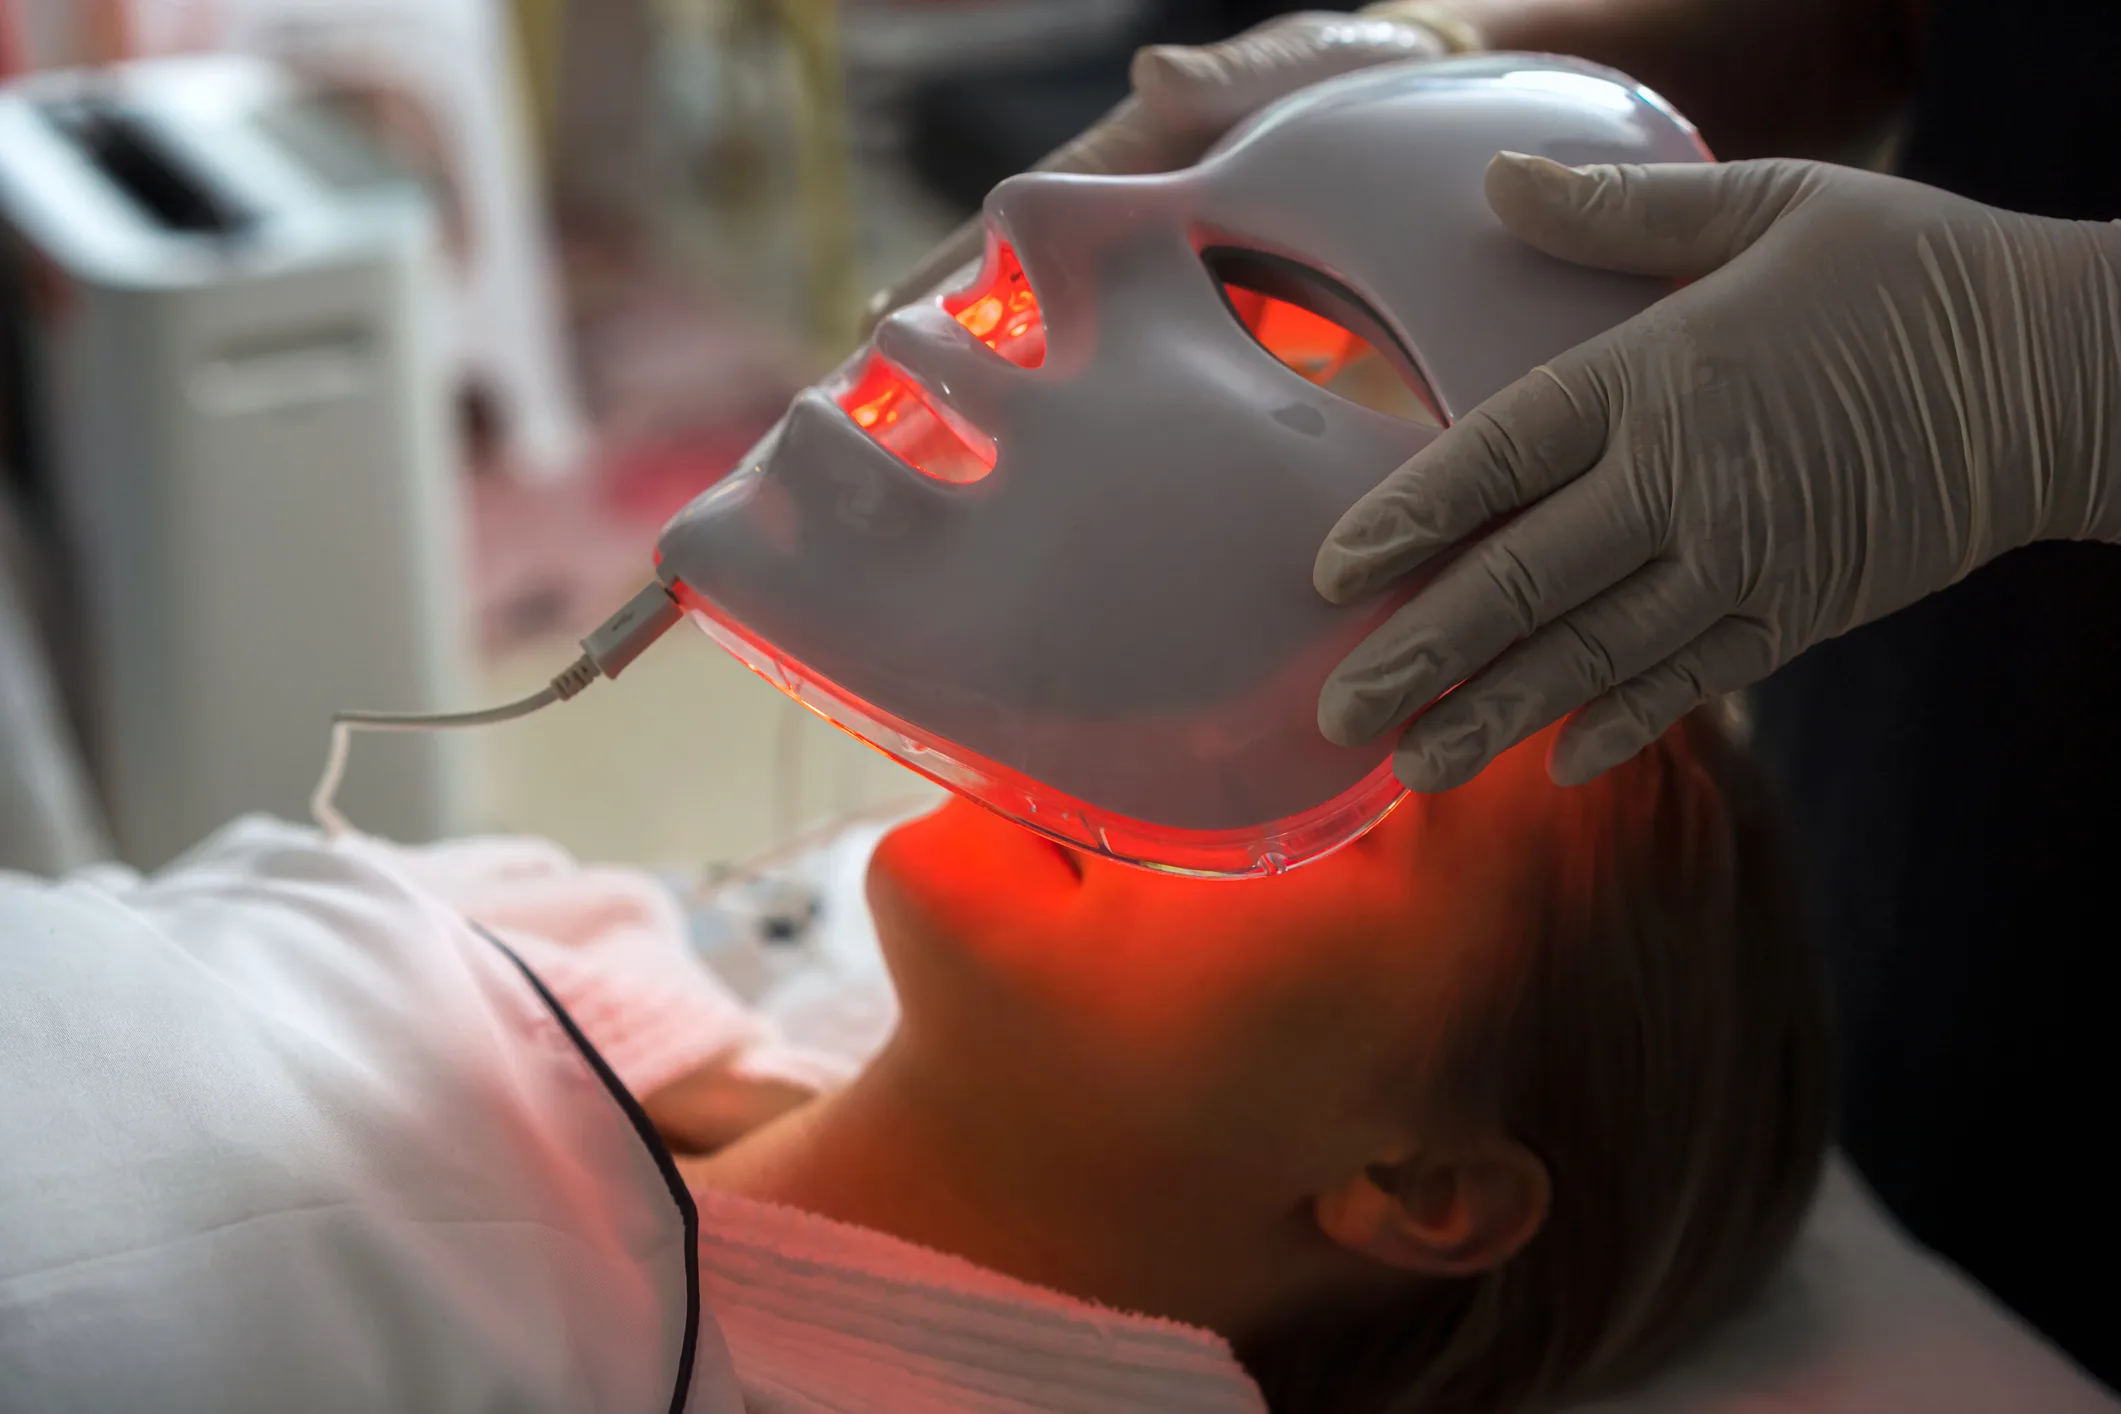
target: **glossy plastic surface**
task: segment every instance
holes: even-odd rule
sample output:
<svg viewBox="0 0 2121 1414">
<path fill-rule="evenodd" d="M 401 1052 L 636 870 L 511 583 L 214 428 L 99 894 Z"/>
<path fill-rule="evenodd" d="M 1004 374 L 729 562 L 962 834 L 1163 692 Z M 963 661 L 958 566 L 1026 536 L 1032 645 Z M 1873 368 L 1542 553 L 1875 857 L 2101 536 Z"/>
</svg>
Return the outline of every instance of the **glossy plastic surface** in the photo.
<svg viewBox="0 0 2121 1414">
<path fill-rule="evenodd" d="M 1147 178 L 1024 175 L 989 197 L 989 255 L 978 279 L 894 315 L 832 379 L 803 395 L 744 465 L 670 522 L 657 551 L 663 577 L 717 641 L 822 715 L 926 775 L 1071 844 L 1149 867 L 1233 876 L 1288 869 L 1355 839 L 1399 800 L 1386 740 L 1353 750 L 1329 745 L 1315 727 L 1324 676 L 1395 604 L 1331 607 L 1311 589 L 1311 564 L 1326 531 L 1358 497 L 1452 420 L 1542 361 L 1640 311 L 1666 286 L 1551 261 L 1508 237 L 1485 206 L 1481 172 L 1506 147 L 1568 161 L 1706 161 L 1695 134 L 1662 103 L 1612 72 L 1560 58 L 1487 56 L 1357 73 L 1308 90 L 1255 118 L 1192 170 Z"/>
</svg>

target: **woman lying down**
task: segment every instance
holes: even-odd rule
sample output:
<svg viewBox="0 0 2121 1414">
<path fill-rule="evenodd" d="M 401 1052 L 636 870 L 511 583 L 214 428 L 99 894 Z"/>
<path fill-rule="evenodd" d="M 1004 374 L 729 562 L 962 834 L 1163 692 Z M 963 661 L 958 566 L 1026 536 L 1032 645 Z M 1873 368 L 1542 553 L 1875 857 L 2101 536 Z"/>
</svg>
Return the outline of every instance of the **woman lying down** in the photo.
<svg viewBox="0 0 2121 1414">
<path fill-rule="evenodd" d="M 1075 854 L 962 802 L 894 830 L 871 862 L 868 895 L 902 1009 L 896 1033 L 850 1081 L 813 1097 L 748 1065 L 764 1035 L 685 953 L 675 906 L 635 875 L 579 870 L 537 847 L 412 851 L 243 821 L 161 875 L 0 885 L 0 1408 L 48 1410 L 1231 1411 L 1518 1411 L 1612 1396 L 1611 1409 L 1723 1410 L 1772 1393 L 1791 1410 L 2116 1408 L 2023 1332 L 1880 1229 L 1805 1228 L 1829 1139 L 1828 1058 L 1820 988 L 1754 773 L 1711 719 L 1698 715 L 1633 763 L 1581 789 L 1551 786 L 1536 739 L 1459 791 L 1411 800 L 1359 844 L 1288 876 L 1229 884 L 1165 878 Z M 1887 1294 L 1851 1316 L 1832 1283 L 1873 1260 Z M 1845 1378 L 1851 1341 L 1890 1368 Z"/>
</svg>

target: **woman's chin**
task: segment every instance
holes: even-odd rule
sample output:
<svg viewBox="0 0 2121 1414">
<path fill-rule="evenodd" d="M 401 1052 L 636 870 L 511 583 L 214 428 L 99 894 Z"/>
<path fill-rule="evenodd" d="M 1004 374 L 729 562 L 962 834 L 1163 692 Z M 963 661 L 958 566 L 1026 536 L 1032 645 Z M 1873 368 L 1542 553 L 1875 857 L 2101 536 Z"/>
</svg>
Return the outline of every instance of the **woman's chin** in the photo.
<svg viewBox="0 0 2121 1414">
<path fill-rule="evenodd" d="M 1082 858 L 1074 851 L 970 801 L 952 800 L 935 812 L 897 826 L 882 838 L 870 863 L 871 887 L 880 875 L 934 903 L 1003 908 L 1083 883 Z"/>
<path fill-rule="evenodd" d="M 993 962 L 1043 938 L 1061 921 L 1055 910 L 1083 886 L 1083 865 L 1071 851 L 969 802 L 952 801 L 935 813 L 896 827 L 879 842 L 868 866 L 867 895 L 885 957 L 903 993 L 910 974 L 940 963 L 954 970 L 978 957 Z"/>
</svg>

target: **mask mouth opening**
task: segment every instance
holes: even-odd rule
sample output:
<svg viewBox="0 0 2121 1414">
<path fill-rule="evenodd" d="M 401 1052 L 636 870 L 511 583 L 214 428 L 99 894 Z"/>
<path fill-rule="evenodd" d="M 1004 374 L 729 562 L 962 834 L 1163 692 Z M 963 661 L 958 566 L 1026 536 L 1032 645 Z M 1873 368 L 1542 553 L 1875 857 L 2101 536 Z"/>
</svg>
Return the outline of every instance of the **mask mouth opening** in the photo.
<svg viewBox="0 0 2121 1414">
<path fill-rule="evenodd" d="M 920 473 L 951 484 L 969 484 L 983 479 L 995 466 L 999 456 L 994 440 L 944 404 L 931 399 L 919 385 L 872 350 L 835 399 L 844 412 L 880 446 Z M 1035 294 L 1012 248 L 999 243 L 971 287 L 943 298 L 943 309 L 999 356 L 1020 367 L 1033 370 L 1043 364 L 1045 352 L 1045 327 Z"/>
<path fill-rule="evenodd" d="M 1442 405 L 1414 358 L 1384 321 L 1359 295 L 1331 276 L 1285 257 L 1228 247 L 1208 247 L 1200 256 L 1217 283 L 1232 314 L 1263 349 L 1311 383 L 1353 403 L 1419 425 L 1440 428 L 1449 424 Z"/>
</svg>

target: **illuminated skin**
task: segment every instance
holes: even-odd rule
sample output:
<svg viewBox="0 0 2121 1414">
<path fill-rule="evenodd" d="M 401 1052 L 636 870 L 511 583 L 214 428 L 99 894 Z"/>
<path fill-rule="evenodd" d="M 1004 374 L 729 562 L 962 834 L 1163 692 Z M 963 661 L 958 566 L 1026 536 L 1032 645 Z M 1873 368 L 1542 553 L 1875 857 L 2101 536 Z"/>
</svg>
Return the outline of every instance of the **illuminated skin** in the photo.
<svg viewBox="0 0 2121 1414">
<path fill-rule="evenodd" d="M 758 1131 L 696 1168 L 701 1183 L 892 1233 L 1059 1291 L 1212 1328 L 1236 1339 L 1283 1312 L 1494 1265 L 1528 1240 L 1545 1213 L 1546 1174 L 1528 1154 L 1424 1097 L 1425 1044 L 1448 1026 L 1455 998 L 1480 984 L 1475 961 L 1520 924 L 1515 901 L 1554 824 L 1542 742 L 1532 741 L 1460 791 L 1411 799 L 1379 828 L 1339 853 L 1285 875 L 1222 883 L 1161 876 L 1065 849 L 963 800 L 895 830 L 876 851 L 868 894 L 903 1008 L 899 1033 L 856 1082 Z M 1372 1181 L 1377 1165 L 1410 1165 L 1416 1179 L 1396 1203 Z"/>
</svg>

